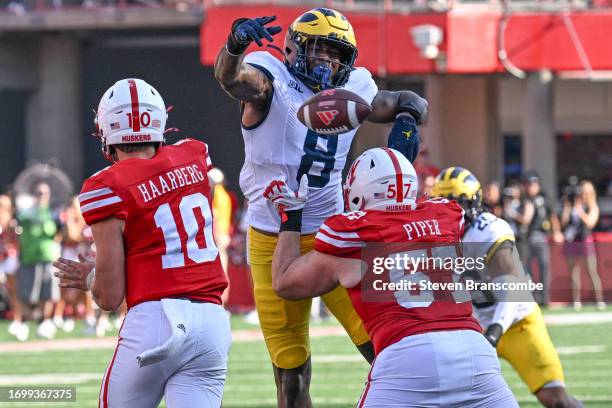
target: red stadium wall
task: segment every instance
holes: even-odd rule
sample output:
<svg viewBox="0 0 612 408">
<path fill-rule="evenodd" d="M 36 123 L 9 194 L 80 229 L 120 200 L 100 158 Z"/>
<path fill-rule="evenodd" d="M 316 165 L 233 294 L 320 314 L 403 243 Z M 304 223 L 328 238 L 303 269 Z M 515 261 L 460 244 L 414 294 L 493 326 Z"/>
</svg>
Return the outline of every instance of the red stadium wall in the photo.
<svg viewBox="0 0 612 408">
<path fill-rule="evenodd" d="M 459 9 L 444 13 L 429 13 L 417 14 L 345 12 L 357 34 L 359 52 L 358 65 L 364 66 L 379 76 L 421 74 L 439 72 L 466 74 L 502 72 L 503 68 L 497 58 L 501 14 L 495 11 L 485 12 L 463 11 Z M 579 11 L 566 14 L 542 12 L 515 13 L 508 21 L 504 37 L 509 58 L 513 64 L 524 70 L 535 70 L 546 68 L 556 71 L 569 70 L 583 70 L 584 66 L 571 35 L 573 26 L 593 70 L 612 70 L 612 32 L 612 11 L 601 11 Z M 201 30 L 201 62 L 206 65 L 213 64 L 218 51 L 225 42 L 233 19 L 244 16 L 276 15 L 279 23 L 284 29 L 301 13 L 309 8 L 304 7 L 232 5 L 208 8 Z M 419 50 L 413 43 L 409 28 L 423 24 L 434 24 L 444 31 L 444 40 L 439 48 L 446 56 L 445 67 L 421 56 Z M 275 45 L 282 47 L 284 33 L 278 36 Z"/>
<path fill-rule="evenodd" d="M 551 275 L 550 298 L 551 302 L 572 303 L 571 280 L 571 275 L 567 265 L 566 258 L 563 252 L 563 245 L 553 245 L 551 247 Z M 610 302 L 612 299 L 612 251 L 610 251 L 612 244 L 612 234 L 608 233 L 594 233 L 596 244 L 597 265 L 606 301 Z M 583 302 L 593 302 L 596 300 L 592 285 L 584 265 L 583 264 L 581 272 L 581 297 Z M 539 282 L 539 273 L 535 272 L 534 280 Z M 534 271 L 537 271 L 537 265 L 534 261 L 532 265 Z"/>
</svg>

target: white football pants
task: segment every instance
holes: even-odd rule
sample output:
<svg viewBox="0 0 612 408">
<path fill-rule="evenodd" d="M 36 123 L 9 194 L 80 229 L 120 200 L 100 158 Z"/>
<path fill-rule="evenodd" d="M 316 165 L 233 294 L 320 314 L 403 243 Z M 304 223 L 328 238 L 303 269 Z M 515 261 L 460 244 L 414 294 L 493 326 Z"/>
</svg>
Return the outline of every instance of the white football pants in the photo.
<svg viewBox="0 0 612 408">
<path fill-rule="evenodd" d="M 101 408 L 156 408 L 164 395 L 168 408 L 220 408 L 226 375 L 228 354 L 231 342 L 231 335 L 228 316 L 222 306 L 210 303 L 193 303 L 187 300 L 181 300 L 187 303 L 184 320 L 188 335 L 176 353 L 162 361 L 140 368 L 136 357 L 143 352 L 164 344 L 171 334 L 170 324 L 164 312 L 160 301 L 151 301 L 138 304 L 129 310 L 119 334 L 118 344 L 102 381 L 99 404 Z"/>
<path fill-rule="evenodd" d="M 470 330 L 430 332 L 406 337 L 381 351 L 376 358 L 369 374 L 365 389 L 358 404 L 358 408 L 389 408 L 393 407 L 446 408 L 470 408 L 474 407 L 491 408 L 519 408 L 516 400 L 501 375 L 499 362 L 495 351 L 480 333 Z"/>
</svg>

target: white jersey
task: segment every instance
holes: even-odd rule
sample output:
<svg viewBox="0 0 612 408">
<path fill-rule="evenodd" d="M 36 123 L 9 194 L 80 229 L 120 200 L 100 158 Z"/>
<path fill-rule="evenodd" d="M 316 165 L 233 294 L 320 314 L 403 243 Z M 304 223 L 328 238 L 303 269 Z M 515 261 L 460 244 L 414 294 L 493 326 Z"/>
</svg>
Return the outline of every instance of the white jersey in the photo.
<svg viewBox="0 0 612 408">
<path fill-rule="evenodd" d="M 488 212 L 482 212 L 466 229 L 462 238 L 463 244 L 463 257 L 470 258 L 485 257 L 493 254 L 498 247 L 505 241 L 515 241 L 514 234 L 509 224 L 504 220 Z M 483 307 L 479 307 L 479 303 L 475 301 L 474 308 L 474 315 L 478 320 L 481 326 L 486 329 L 491 323 L 495 310 L 495 305 L 488 305 Z M 534 309 L 535 302 L 517 302 L 515 310 L 515 314 L 512 324 L 516 323 L 524 318 Z M 485 281 L 489 280 L 484 276 L 480 276 L 478 280 Z"/>
<path fill-rule="evenodd" d="M 314 95 L 312 91 L 289 72 L 284 64 L 268 52 L 261 51 L 248 54 L 243 61 L 265 73 L 273 83 L 273 93 L 270 104 L 263 120 L 254 126 L 242 128 L 245 147 L 245 161 L 240 174 L 240 187 L 248 201 L 247 220 L 249 225 L 268 232 L 279 232 L 280 218 L 273 205 L 261 195 L 272 179 L 282 177 L 286 179 L 290 188 L 296 190 L 303 174 L 308 174 L 309 186 L 308 200 L 303 211 L 302 233 L 315 233 L 326 218 L 343 211 L 342 182 L 342 173 L 356 129 L 336 136 L 321 135 L 309 130 L 297 118 L 297 110 L 307 99 Z M 357 94 L 370 104 L 378 90 L 368 70 L 364 68 L 357 68 L 351 72 L 349 79 L 344 88 Z"/>
</svg>

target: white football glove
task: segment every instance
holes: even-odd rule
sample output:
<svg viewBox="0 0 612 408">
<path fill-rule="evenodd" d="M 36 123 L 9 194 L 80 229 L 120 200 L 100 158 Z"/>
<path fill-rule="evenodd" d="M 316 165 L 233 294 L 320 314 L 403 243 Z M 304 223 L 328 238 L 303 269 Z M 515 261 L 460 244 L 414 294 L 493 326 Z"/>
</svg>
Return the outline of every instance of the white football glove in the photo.
<svg viewBox="0 0 612 408">
<path fill-rule="evenodd" d="M 302 210 L 306 204 L 308 192 L 308 178 L 305 173 L 300 180 L 298 191 L 292 191 L 283 179 L 276 179 L 272 181 L 265 190 L 263 196 L 273 204 L 279 213 L 282 222 L 286 221 L 287 216 L 286 211 L 295 211 Z"/>
</svg>

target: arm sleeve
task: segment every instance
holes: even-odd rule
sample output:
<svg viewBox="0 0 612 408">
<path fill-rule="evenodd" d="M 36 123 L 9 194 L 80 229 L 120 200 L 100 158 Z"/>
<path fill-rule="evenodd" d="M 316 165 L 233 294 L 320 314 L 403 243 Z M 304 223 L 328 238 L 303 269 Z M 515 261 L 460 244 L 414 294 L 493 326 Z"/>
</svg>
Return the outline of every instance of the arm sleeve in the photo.
<svg viewBox="0 0 612 408">
<path fill-rule="evenodd" d="M 118 195 L 114 189 L 97 180 L 87 179 L 84 183 L 79 198 L 81 212 L 86 222 L 90 226 L 111 217 L 125 219 L 127 214 L 122 198 Z"/>
<path fill-rule="evenodd" d="M 343 258 L 347 258 L 360 259 L 362 250 L 365 244 L 359 235 L 348 223 L 342 215 L 338 215 L 330 218 L 321 226 L 315 238 L 314 249 L 319 252 Z"/>
<path fill-rule="evenodd" d="M 509 301 L 507 302 L 498 302 L 495 304 L 495 308 L 493 316 L 491 320 L 491 324 L 500 324 L 503 329 L 504 334 L 513 323 L 517 312 L 518 303 L 514 301 Z"/>
</svg>

